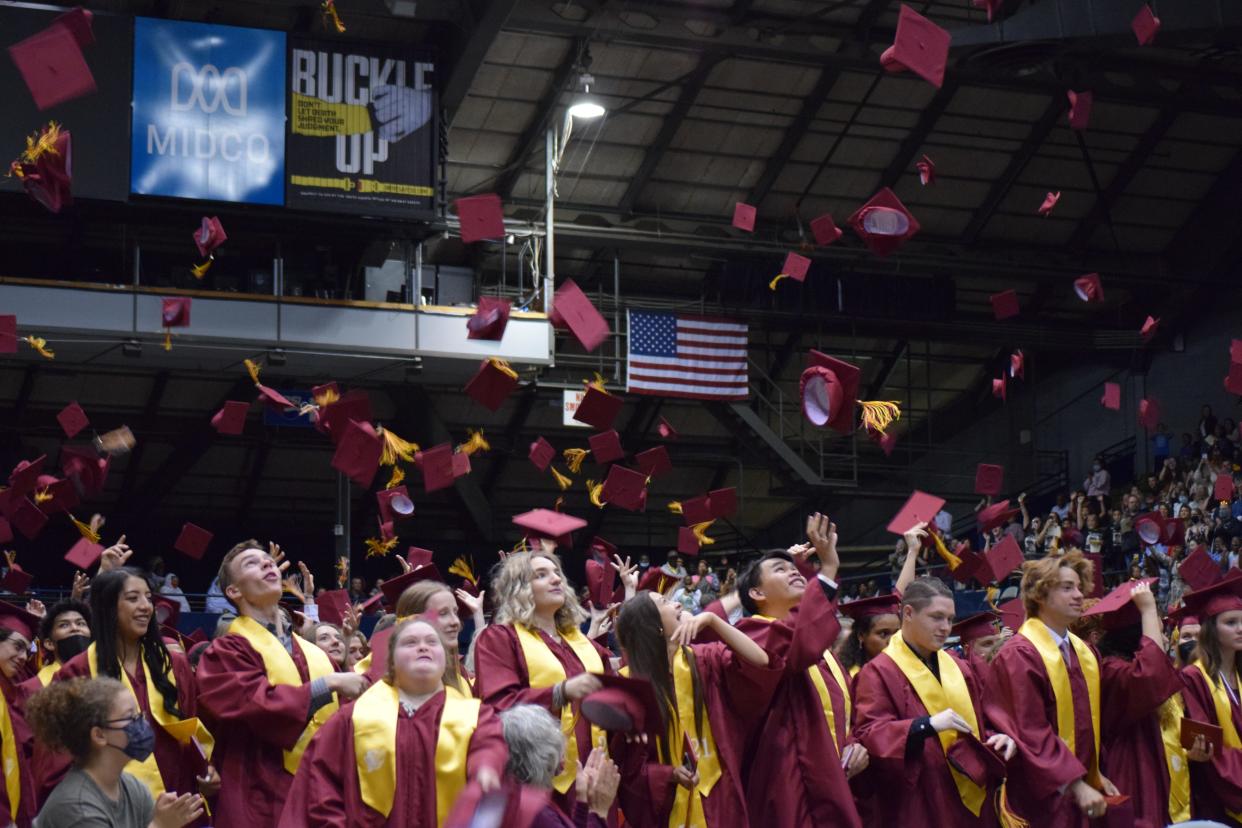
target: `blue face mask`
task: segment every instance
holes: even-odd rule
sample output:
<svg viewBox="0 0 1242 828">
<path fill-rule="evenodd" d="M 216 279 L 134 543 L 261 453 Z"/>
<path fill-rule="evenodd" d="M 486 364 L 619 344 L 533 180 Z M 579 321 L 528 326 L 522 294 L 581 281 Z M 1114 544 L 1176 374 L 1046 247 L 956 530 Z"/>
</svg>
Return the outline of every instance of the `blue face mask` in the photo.
<svg viewBox="0 0 1242 828">
<path fill-rule="evenodd" d="M 128 741 L 124 748 L 117 748 L 134 761 L 143 762 L 150 756 L 153 751 L 156 734 L 145 716 L 140 716 L 121 727 L 117 727 L 109 725 L 101 725 L 104 729 L 124 731 Z M 117 746 L 109 744 L 113 747 Z"/>
</svg>

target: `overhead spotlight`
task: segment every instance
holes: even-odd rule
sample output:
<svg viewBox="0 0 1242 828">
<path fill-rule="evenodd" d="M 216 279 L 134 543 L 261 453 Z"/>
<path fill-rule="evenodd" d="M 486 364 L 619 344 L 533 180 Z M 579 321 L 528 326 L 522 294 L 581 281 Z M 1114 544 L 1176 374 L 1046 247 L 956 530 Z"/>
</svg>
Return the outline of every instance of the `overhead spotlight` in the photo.
<svg viewBox="0 0 1242 828">
<path fill-rule="evenodd" d="M 126 357 L 131 358 L 137 358 L 142 356 L 142 345 L 140 341 L 136 339 L 128 339 L 121 343 L 122 354 Z"/>
<path fill-rule="evenodd" d="M 601 117 L 606 113 L 606 109 L 598 97 L 590 94 L 590 87 L 594 80 L 593 76 L 584 71 L 579 75 L 579 84 L 582 88 L 581 92 L 575 94 L 568 109 L 568 114 L 575 119 L 590 120 Z"/>
<path fill-rule="evenodd" d="M 287 365 L 287 356 L 286 351 L 282 348 L 277 348 L 268 352 L 267 357 L 267 362 L 270 366 L 281 367 Z"/>
</svg>

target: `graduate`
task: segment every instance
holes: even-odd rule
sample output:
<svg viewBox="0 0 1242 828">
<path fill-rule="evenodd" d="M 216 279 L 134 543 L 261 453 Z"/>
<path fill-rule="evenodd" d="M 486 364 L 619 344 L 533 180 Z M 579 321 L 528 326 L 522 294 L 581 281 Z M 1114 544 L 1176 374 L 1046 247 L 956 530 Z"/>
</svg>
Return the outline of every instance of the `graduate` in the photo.
<svg viewBox="0 0 1242 828">
<path fill-rule="evenodd" d="M 369 828 L 388 825 L 394 828 L 436 828 L 445 821 L 458 795 L 469 781 L 477 781 L 484 792 L 498 789 L 508 756 L 502 725 L 491 709 L 476 699 L 447 695 L 443 682 L 447 655 L 441 635 L 430 623 L 413 617 L 398 623 L 389 639 L 388 673 L 351 704 L 342 707 L 319 729 L 302 759 L 279 822 L 280 828 Z"/>
<path fill-rule="evenodd" d="M 1242 574 L 1236 570 L 1218 584 L 1184 595 L 1186 611 L 1194 614 L 1200 622 L 1197 660 L 1182 671 L 1186 718 L 1220 727 L 1222 744 L 1215 747 L 1208 761 L 1193 763 L 1191 775 L 1192 815 L 1194 819 L 1213 820 L 1231 826 L 1242 825 L 1242 727 L 1242 707 L 1239 703 L 1239 674 L 1242 662 Z"/>
<path fill-rule="evenodd" d="M 861 826 L 848 781 L 868 766 L 868 753 L 850 735 L 852 704 L 848 674 L 830 649 L 841 629 L 836 617 L 837 527 L 818 512 L 807 519 L 807 538 L 821 565 L 816 581 L 810 584 L 797 567 L 795 557 L 787 552 L 771 552 L 748 566 L 738 579 L 738 595 L 748 615 L 737 623 L 738 629 L 784 662 L 784 673 L 753 742 L 747 788 L 747 807 L 755 823 L 794 827 L 818 825 Z"/>
<path fill-rule="evenodd" d="M 605 736 L 578 713 L 578 703 L 601 686 L 595 675 L 612 672 L 609 652 L 579 631 L 584 614 L 554 552 L 540 551 L 508 554 L 493 578 L 492 591 L 496 605 L 493 622 L 477 637 L 475 645 L 476 693 L 484 702 L 502 711 L 516 704 L 537 704 L 559 718 L 567 742 L 564 768 L 553 780 L 553 796 L 563 813 L 573 813 L 576 767 Z"/>
<path fill-rule="evenodd" d="M 220 770 L 221 786 L 213 824 L 235 828 L 269 828 L 276 824 L 301 757 L 313 734 L 337 708 L 336 698 L 354 699 L 368 686 L 365 676 L 351 672 L 335 672 L 328 657 L 316 646 L 293 635 L 278 604 L 282 591 L 280 571 L 272 553 L 251 539 L 234 546 L 223 558 L 217 578 L 222 592 L 239 613 L 226 634 L 215 639 L 202 656 L 197 667 L 198 705 L 216 741 L 212 761 Z"/>
<path fill-rule="evenodd" d="M 1011 736 L 990 730 L 983 715 L 980 687 L 968 663 L 942 648 L 951 628 L 955 611 L 952 591 L 937 578 L 917 578 L 903 593 L 900 630 L 891 637 L 883 652 L 868 662 L 859 674 L 855 686 L 855 736 L 871 754 L 871 781 L 876 790 L 870 824 L 877 826 L 917 825 L 960 826 L 993 826 L 996 821 L 991 797 L 1004 774 L 1003 764 L 1012 758 L 1017 748 Z"/>
<path fill-rule="evenodd" d="M 986 687 L 987 677 L 992 659 L 1006 639 L 1005 634 L 996 627 L 997 617 L 996 613 L 989 611 L 970 616 L 954 623 L 950 634 L 958 637 L 961 653 L 971 667 L 981 687 Z"/>
<path fill-rule="evenodd" d="M 655 738 L 627 743 L 621 752 L 621 808 L 629 824 L 646 826 L 704 826 L 708 828 L 746 828 L 749 824 L 742 773 L 748 733 L 756 726 L 784 672 L 783 665 L 743 633 L 713 613 L 688 614 L 679 603 L 663 595 L 643 590 L 624 603 L 616 621 L 616 634 L 627 663 L 628 676 L 650 681 L 658 704 L 661 721 L 654 722 Z M 708 630 L 714 637 L 712 643 L 692 643 Z"/>
<path fill-rule="evenodd" d="M 31 758 L 35 738 L 25 720 L 21 697 L 12 681 L 24 675 L 28 655 L 38 622 L 36 617 L 16 606 L 0 601 L 0 709 L 0 763 L 4 770 L 4 784 L 0 794 L 0 824 L 14 823 L 19 828 L 28 828 L 38 809 L 35 781 Z"/>
<path fill-rule="evenodd" d="M 131 764 L 126 770 L 145 785 L 157 801 L 165 791 L 179 794 L 198 793 L 209 799 L 219 790 L 219 776 L 200 751 L 211 744 L 210 734 L 200 727 L 179 724 L 197 717 L 197 688 L 193 671 L 183 654 L 169 652 L 162 640 L 149 583 L 143 571 L 126 566 L 102 572 L 93 579 L 90 592 L 91 614 L 97 637 L 84 652 L 70 659 L 56 675 L 54 682 L 81 677 L 107 677 L 119 680 L 132 694 L 154 733 L 154 751 L 142 761 Z M 64 764 L 59 767 L 40 761 L 40 787 L 50 791 L 68 769 L 70 758 L 62 753 Z M 188 727 L 198 740 L 181 741 L 175 734 L 179 728 Z"/>
<path fill-rule="evenodd" d="M 885 649 L 890 638 L 900 627 L 899 615 L 902 591 L 915 577 L 919 551 L 922 546 L 922 541 L 912 544 L 910 538 L 921 532 L 925 535 L 926 523 L 922 521 L 906 533 L 906 557 L 894 587 L 893 593 L 862 599 L 840 605 L 839 612 L 853 620 L 851 631 L 841 654 L 841 661 L 845 666 L 851 678 L 855 678 L 866 663 Z"/>
<path fill-rule="evenodd" d="M 91 614 L 89 605 L 72 597 L 58 602 L 50 608 L 40 621 L 38 638 L 42 656 L 43 664 L 34 677 L 26 681 L 23 688 L 27 695 L 47 686 L 61 667 L 78 654 L 85 651 L 91 642 Z"/>
<path fill-rule="evenodd" d="M 1181 724 L 1183 717 L 1182 683 L 1175 667 L 1166 654 L 1159 611 L 1148 580 L 1122 584 L 1088 611 L 1099 617 L 1103 633 L 1099 647 L 1102 660 L 1101 765 L 1108 778 L 1131 795 L 1134 818 L 1159 826 L 1190 820 L 1190 761 L 1206 760 L 1203 739 L 1191 757 L 1181 743 Z"/>
<path fill-rule="evenodd" d="M 1002 647 L 992 661 L 984 707 L 989 722 L 1013 736 L 1019 745 L 1018 758 L 1011 766 L 1006 795 L 1015 813 L 1033 824 L 1050 828 L 1083 828 L 1107 811 L 1105 797 L 1118 795 L 1117 787 L 1099 771 L 1101 672 L 1099 657 L 1092 647 L 1068 630 L 1083 612 L 1084 586 L 1092 583 L 1092 564 L 1076 549 L 1062 555 L 1025 563 L 1020 590 L 1027 617 L 1017 634 Z"/>
</svg>

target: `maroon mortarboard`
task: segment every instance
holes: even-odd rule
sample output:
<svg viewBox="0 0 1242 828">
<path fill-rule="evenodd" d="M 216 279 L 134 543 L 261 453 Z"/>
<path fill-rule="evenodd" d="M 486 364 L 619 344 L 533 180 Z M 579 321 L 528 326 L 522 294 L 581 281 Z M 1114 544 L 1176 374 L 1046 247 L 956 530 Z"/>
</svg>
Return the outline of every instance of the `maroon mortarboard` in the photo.
<svg viewBox="0 0 1242 828">
<path fill-rule="evenodd" d="M 16 595 L 25 595 L 33 580 L 33 575 L 15 566 L 9 568 L 4 577 L 0 581 L 0 587 L 7 591 Z"/>
<path fill-rule="evenodd" d="M 186 327 L 190 325 L 192 299 L 185 297 L 169 297 L 162 299 L 162 325 L 169 328 Z"/>
<path fill-rule="evenodd" d="M 593 724 L 607 731 L 659 733 L 663 728 L 663 716 L 652 685 L 645 679 L 606 674 L 598 677 L 602 687 L 585 698 L 581 705 L 583 715 Z"/>
<path fill-rule="evenodd" d="M 921 229 L 919 223 L 889 188 L 883 188 L 851 216 L 848 221 L 870 250 L 877 255 L 883 257 L 895 252 L 904 242 L 918 233 Z"/>
<path fill-rule="evenodd" d="M 803 413 L 807 420 L 817 427 L 827 427 L 843 434 L 852 433 L 854 426 L 855 408 L 860 380 L 860 371 L 856 366 L 812 349 L 807 359 L 807 367 L 800 376 L 799 388 Z"/>
<path fill-rule="evenodd" d="M 1218 501 L 1227 501 L 1231 500 L 1235 490 L 1234 480 L 1230 474 L 1219 474 L 1214 484 L 1214 491 L 1213 498 Z"/>
<path fill-rule="evenodd" d="M 1098 273 L 1088 273 L 1074 280 L 1074 290 L 1079 299 L 1085 302 L 1092 303 L 1102 302 L 1104 298 L 1102 284 Z"/>
<path fill-rule="evenodd" d="M 378 470 L 383 449 L 383 440 L 368 422 L 349 421 L 338 443 L 331 461 L 331 466 L 345 475 L 362 488 L 369 489 Z"/>
<path fill-rule="evenodd" d="M 1225 578 L 1209 586 L 1188 593 L 1182 598 L 1187 610 L 1203 619 L 1218 615 L 1223 612 L 1234 610 L 1242 610 L 1242 570 L 1233 569 Z"/>
<path fill-rule="evenodd" d="M 950 33 L 916 12 L 904 3 L 900 9 L 897 27 L 893 44 L 881 54 L 881 62 L 886 71 L 893 73 L 908 69 L 937 87 L 942 87 L 951 39 Z"/>
<path fill-rule="evenodd" d="M 1016 350 L 1011 354 L 1010 361 L 1010 376 L 1020 379 L 1024 379 L 1024 369 L 1025 359 L 1022 350 Z"/>
<path fill-rule="evenodd" d="M 666 447 L 661 445 L 646 450 L 637 454 L 634 459 L 635 463 L 648 477 L 655 478 L 672 469 L 672 462 Z"/>
<path fill-rule="evenodd" d="M 1019 509 L 1009 509 L 1009 500 L 1006 499 L 985 507 L 978 512 L 977 517 L 980 531 L 986 532 L 996 527 L 1005 525 L 1010 519 L 1020 513 Z"/>
<path fill-rule="evenodd" d="M 571 515 L 546 509 L 539 508 L 514 516 L 511 521 L 516 525 L 526 530 L 532 536 L 557 540 L 568 538 L 571 533 L 586 526 L 586 521 Z"/>
<path fill-rule="evenodd" d="M 945 757 L 950 767 L 981 788 L 994 787 L 1006 778 L 1007 770 L 1005 761 L 1000 754 L 990 748 L 971 733 L 959 735 L 945 751 Z"/>
<path fill-rule="evenodd" d="M 715 519 L 722 519 L 734 516 L 737 511 L 737 497 L 736 488 L 728 487 L 709 491 L 709 506 L 711 517 Z"/>
<path fill-rule="evenodd" d="M 546 472 L 551 463 L 556 456 L 556 449 L 542 436 L 530 444 L 529 455 L 530 462 L 541 472 Z"/>
<path fill-rule="evenodd" d="M 11 314 L 0 315 L 0 353 L 16 353 L 18 348 L 17 343 L 17 331 L 16 316 Z"/>
<path fill-rule="evenodd" d="M 394 610 L 402 594 L 407 588 L 415 583 L 426 581 L 444 581 L 437 567 L 433 564 L 425 564 L 416 567 L 409 572 L 384 581 L 380 588 L 384 601 L 389 608 Z"/>
<path fill-rule="evenodd" d="M 1158 512 L 1150 512 L 1137 516 L 1134 520 L 1134 529 L 1141 541 L 1147 544 L 1161 543 L 1165 535 L 1166 519 Z"/>
<path fill-rule="evenodd" d="M 1089 91 L 1078 92 L 1071 90 L 1066 92 L 1070 104 L 1069 117 L 1069 125 L 1074 130 L 1084 130 L 1088 126 L 1093 106 L 1093 93 Z"/>
<path fill-rule="evenodd" d="M 66 554 L 63 559 L 78 569 L 86 571 L 98 561 L 102 555 L 104 548 L 101 544 L 95 543 L 85 538 L 80 538 Z"/>
<path fill-rule="evenodd" d="M 796 253 L 790 252 L 786 257 L 780 271 L 780 275 L 786 276 L 798 282 L 804 282 L 812 261 L 808 258 Z"/>
<path fill-rule="evenodd" d="M 1023 564 L 1023 551 L 1011 534 L 1005 533 L 1000 541 L 985 554 L 985 568 L 988 573 L 988 581 L 992 583 L 1001 583 Z"/>
<path fill-rule="evenodd" d="M 999 605 L 997 609 L 1001 616 L 1002 624 L 1015 632 L 1020 628 L 1026 617 L 1025 606 L 1023 600 L 1019 597 L 1005 602 Z"/>
<path fill-rule="evenodd" d="M 167 625 L 175 628 L 179 620 L 181 606 L 176 600 L 168 596 L 157 594 L 152 597 L 155 619 L 160 625 Z"/>
<path fill-rule="evenodd" d="M 652 566 L 642 575 L 637 586 L 637 591 L 649 591 L 659 593 L 663 593 L 678 582 L 677 578 L 666 573 L 660 567 Z"/>
<path fill-rule="evenodd" d="M 924 154 L 920 160 L 916 162 L 916 168 L 919 174 L 921 186 L 927 186 L 934 183 L 936 176 L 935 165 L 931 158 Z"/>
<path fill-rule="evenodd" d="M 682 501 L 682 515 L 684 523 L 689 526 L 707 522 L 713 519 L 711 514 L 710 499 L 708 495 L 703 495 Z"/>
<path fill-rule="evenodd" d="M 256 383 L 256 388 L 258 392 L 258 401 L 271 410 L 279 413 L 298 407 L 291 401 L 283 395 L 274 389 L 260 383 Z"/>
<path fill-rule="evenodd" d="M 223 407 L 212 416 L 211 423 L 218 433 L 223 435 L 236 436 L 243 433 L 250 403 L 241 401 L 226 401 Z"/>
<path fill-rule="evenodd" d="M 618 465 L 612 465 L 602 487 L 601 498 L 606 503 L 630 511 L 643 511 L 647 495 L 646 488 L 647 477 L 643 472 Z"/>
<path fill-rule="evenodd" d="M 757 213 L 757 208 L 751 205 L 741 202 L 736 202 L 733 213 L 732 222 L 732 226 L 738 229 L 748 232 L 754 232 Z"/>
<path fill-rule="evenodd" d="M 612 333 L 608 323 L 573 280 L 567 279 L 555 292 L 552 310 L 549 314 L 549 321 L 557 328 L 568 329 L 586 351 L 592 352 Z"/>
<path fill-rule="evenodd" d="M 915 490 L 897 514 L 890 521 L 886 528 L 888 532 L 903 535 L 920 523 L 931 524 L 935 516 L 945 504 L 946 500 L 922 491 Z"/>
<path fill-rule="evenodd" d="M 1204 545 L 1200 545 L 1180 563 L 1178 570 L 1181 578 L 1192 590 L 1199 590 L 1212 585 L 1223 577 L 1220 565 L 1211 556 Z"/>
<path fill-rule="evenodd" d="M 979 463 L 977 467 L 974 488 L 974 493 L 978 494 L 995 496 L 1000 494 L 1003 488 L 1004 470 L 1003 466 L 993 464 Z"/>
<path fill-rule="evenodd" d="M 38 506 L 47 514 L 52 514 L 57 511 L 69 512 L 79 505 L 80 499 L 76 488 L 71 480 L 65 479 L 53 479 L 44 487 L 50 498 Z"/>
<path fill-rule="evenodd" d="M 339 383 L 335 381 L 330 381 L 320 385 L 313 386 L 311 390 L 311 396 L 317 405 L 323 406 L 327 406 L 340 399 L 341 395 Z"/>
<path fill-rule="evenodd" d="M 479 298 L 476 312 L 467 320 L 468 339 L 494 340 L 498 341 L 502 339 L 510 314 L 512 303 L 508 300 L 495 297 L 484 296 Z"/>
<path fill-rule="evenodd" d="M 1227 391 L 1233 394 L 1242 395 L 1242 363 L 1235 362 L 1230 364 L 1228 373 L 1224 380 L 1224 386 Z"/>
<path fill-rule="evenodd" d="M 336 401 L 321 408 L 316 417 L 316 428 L 330 436 L 334 444 L 338 444 L 346 432 L 348 424 L 352 421 L 368 423 L 374 418 L 369 396 L 366 392 L 360 389 L 353 389 L 343 395 Z"/>
<path fill-rule="evenodd" d="M 1139 44 L 1143 46 L 1151 45 L 1160 29 L 1161 23 L 1148 4 L 1144 4 L 1139 10 L 1131 22 L 1131 27 Z"/>
<path fill-rule="evenodd" d="M 1099 616 L 1102 626 L 1107 630 L 1118 630 L 1139 622 L 1140 618 L 1139 611 L 1131 599 L 1131 593 L 1134 587 L 1143 583 L 1150 585 L 1155 582 L 1157 578 L 1145 578 L 1137 581 L 1127 581 L 1117 586 L 1097 601 L 1093 606 L 1082 613 L 1083 617 Z"/>
<path fill-rule="evenodd" d="M 623 405 L 623 399 L 619 396 L 603 391 L 593 385 L 589 385 L 573 416 L 574 419 L 592 426 L 598 430 L 606 430 L 611 428 L 616 417 Z"/>
<path fill-rule="evenodd" d="M 614 555 L 618 554 L 618 550 L 617 546 L 601 536 L 597 536 L 593 537 L 589 546 L 589 551 L 594 555 L 606 562 Z"/>
<path fill-rule="evenodd" d="M 1140 334 L 1145 339 L 1152 337 L 1158 329 L 1160 323 L 1160 319 L 1148 315 L 1140 330 Z"/>
<path fill-rule="evenodd" d="M 1104 387 L 1104 391 L 1101 400 L 1101 404 L 1106 408 L 1113 410 L 1119 410 L 1121 403 L 1121 386 L 1117 383 L 1107 382 Z"/>
<path fill-rule="evenodd" d="M 1002 321 L 1017 316 L 1020 312 L 1020 308 L 1018 296 L 1015 290 L 1010 289 L 990 296 L 990 300 L 995 320 Z"/>
<path fill-rule="evenodd" d="M 218 217 L 211 217 L 203 216 L 198 230 L 193 233 L 193 239 L 201 257 L 211 256 L 213 252 L 227 241 L 227 236 Z"/>
<path fill-rule="evenodd" d="M 882 434 L 869 430 L 868 435 L 874 442 L 876 442 L 887 457 L 891 456 L 897 441 L 897 435 L 891 430 L 887 431 Z"/>
<path fill-rule="evenodd" d="M 455 451 L 452 456 L 450 465 L 453 478 L 456 479 L 471 473 L 471 464 L 470 455 L 464 452 Z"/>
<path fill-rule="evenodd" d="M 600 562 L 589 558 L 585 563 L 585 573 L 589 596 L 593 606 L 597 609 L 606 609 L 611 602 L 615 577 L 615 569 L 609 564 Z"/>
<path fill-rule="evenodd" d="M 92 446 L 77 446 L 67 445 L 62 447 L 60 460 L 62 470 L 65 476 L 75 481 L 80 488 L 83 497 L 89 497 L 102 492 L 110 465 L 110 457 L 100 457 Z"/>
<path fill-rule="evenodd" d="M 507 779 L 499 788 L 485 793 L 477 781 L 468 783 L 457 796 L 442 828 L 531 828 L 547 806 L 550 792 L 532 786 L 518 784 Z"/>
<path fill-rule="evenodd" d="M 23 495 L 34 491 L 38 485 L 38 480 L 42 472 L 46 459 L 46 455 L 42 455 L 32 461 L 21 461 L 14 468 L 9 477 L 10 487 L 14 495 Z"/>
<path fill-rule="evenodd" d="M 9 47 L 9 53 L 40 111 L 96 91 L 96 84 L 81 48 L 94 40 L 90 32 L 90 12 L 81 9 L 69 14 L 77 14 L 74 19 L 66 20 L 70 15 L 59 16 L 51 26 Z"/>
<path fill-rule="evenodd" d="M 416 461 L 422 473 L 424 482 L 424 491 L 429 494 L 452 486 L 457 476 L 454 467 L 454 458 L 455 454 L 452 444 L 444 443 L 416 453 Z"/>
<path fill-rule="evenodd" d="M 1147 431 L 1154 431 L 1158 426 L 1161 414 L 1159 403 L 1155 399 L 1145 398 L 1139 402 L 1138 417 L 1139 422 Z"/>
<path fill-rule="evenodd" d="M 824 246 L 831 245 L 843 235 L 843 231 L 837 227 L 831 214 L 824 214 L 817 217 L 810 222 L 810 228 L 814 239 L 817 245 Z"/>
<path fill-rule="evenodd" d="M 700 550 L 700 543 L 694 532 L 693 526 L 682 526 L 678 528 L 677 551 L 682 554 L 692 556 L 697 556 Z"/>
<path fill-rule="evenodd" d="M 1242 363 L 1242 340 L 1232 339 L 1230 347 L 1230 361 L 1233 363 Z"/>
<path fill-rule="evenodd" d="M 12 164 L 13 174 L 19 177 L 28 196 L 54 214 L 59 213 L 62 208 L 72 203 L 72 142 L 70 132 L 52 123 L 42 128 L 37 136 L 30 139 L 34 148 L 29 150 Z"/>
<path fill-rule="evenodd" d="M 456 199 L 455 205 L 459 217 L 461 241 L 466 244 L 484 240 L 499 240 L 505 236 L 502 200 L 498 194 L 490 193 Z"/>
<path fill-rule="evenodd" d="M 34 540 L 47 524 L 49 520 L 48 516 L 35 505 L 29 498 L 14 496 L 10 502 L 8 517 L 13 527 L 25 537 L 30 540 Z"/>
<path fill-rule="evenodd" d="M 390 541 L 397 537 L 395 529 L 395 522 L 392 520 L 385 521 L 382 516 L 377 516 L 377 520 L 379 537 L 380 541 Z"/>
<path fill-rule="evenodd" d="M 406 558 L 407 562 L 416 568 L 432 564 L 434 557 L 434 550 L 411 546 L 407 549 Z"/>
<path fill-rule="evenodd" d="M 464 388 L 466 394 L 489 410 L 497 411 L 519 383 L 516 373 L 507 367 L 503 367 L 491 358 L 482 361 L 478 370 Z"/>
<path fill-rule="evenodd" d="M 856 622 L 861 619 L 899 613 L 901 600 L 898 595 L 890 593 L 869 598 L 861 599 L 839 606 L 839 611 Z"/>
<path fill-rule="evenodd" d="M 658 427 L 658 431 L 662 438 L 670 440 L 675 440 L 679 437 L 678 433 L 672 425 L 665 418 L 661 417 Z"/>
<path fill-rule="evenodd" d="M 340 626 L 343 622 L 346 614 L 351 607 L 349 592 L 345 588 L 323 592 L 315 598 L 315 602 L 318 607 L 320 621 Z"/>
<path fill-rule="evenodd" d="M 0 544 L 11 542 L 14 538 L 12 527 L 7 517 L 0 516 Z"/>
<path fill-rule="evenodd" d="M 993 396 L 1002 399 L 1003 401 L 1007 400 L 1007 376 L 1003 375 L 999 378 L 992 379 L 992 392 Z"/>
<path fill-rule="evenodd" d="M 72 402 L 57 414 L 57 419 L 66 437 L 71 439 L 89 425 L 89 420 L 81 406 L 76 402 Z"/>
<path fill-rule="evenodd" d="M 414 513 L 415 507 L 410 497 L 406 486 L 402 485 L 376 492 L 379 515 L 383 522 L 392 522 L 403 517 L 407 517 Z"/>
<path fill-rule="evenodd" d="M 1061 197 L 1061 191 L 1049 191 L 1037 211 L 1040 216 L 1048 216 L 1058 203 Z"/>
<path fill-rule="evenodd" d="M 194 524 L 187 522 L 183 526 L 173 548 L 191 558 L 197 560 L 201 559 L 205 553 L 213 537 L 212 533 Z"/>
<path fill-rule="evenodd" d="M 591 435 L 588 441 L 593 461 L 599 464 L 604 464 L 623 459 L 625 455 L 618 432 L 614 430 L 609 430 Z"/>
<path fill-rule="evenodd" d="M 41 622 L 40 618 L 19 607 L 4 601 L 0 601 L 0 629 L 4 629 L 21 634 L 29 642 L 33 642 L 37 631 Z"/>
<path fill-rule="evenodd" d="M 981 638 L 987 637 L 999 633 L 997 628 L 998 614 L 992 611 L 986 611 L 969 616 L 954 623 L 951 629 L 951 634 L 957 636 L 964 645 Z"/>
</svg>

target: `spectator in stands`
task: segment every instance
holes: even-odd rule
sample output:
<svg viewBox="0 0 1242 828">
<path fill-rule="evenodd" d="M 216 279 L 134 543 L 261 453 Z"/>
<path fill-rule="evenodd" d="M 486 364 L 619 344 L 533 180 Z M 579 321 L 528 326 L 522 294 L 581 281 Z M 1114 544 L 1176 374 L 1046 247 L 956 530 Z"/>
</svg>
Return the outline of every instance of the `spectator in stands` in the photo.
<svg viewBox="0 0 1242 828">
<path fill-rule="evenodd" d="M 701 610 L 702 606 L 700 589 L 696 586 L 694 576 L 686 575 L 683 579 L 681 585 L 674 592 L 672 597 L 683 609 L 692 614 L 698 614 Z"/>
<path fill-rule="evenodd" d="M 349 587 L 349 600 L 351 604 L 356 604 L 364 602 L 370 597 L 366 589 L 365 581 L 362 577 L 354 576 L 350 578 Z"/>
<path fill-rule="evenodd" d="M 661 571 L 670 576 L 675 578 L 684 580 L 688 574 L 682 563 L 680 556 L 677 552 L 670 552 L 667 557 L 666 563 L 661 567 Z"/>
<path fill-rule="evenodd" d="M 1169 458 L 1171 451 L 1171 442 L 1174 435 L 1168 431 L 1167 425 L 1162 422 L 1157 425 L 1156 431 L 1151 438 L 1153 461 L 1154 468 L 1160 469 L 1164 465 L 1164 461 Z"/>
<path fill-rule="evenodd" d="M 953 518 L 950 512 L 946 509 L 942 507 L 938 513 L 934 516 L 934 523 L 937 529 L 945 540 L 951 539 Z"/>
<path fill-rule="evenodd" d="M 181 588 L 179 577 L 175 574 L 168 574 L 163 583 L 159 588 L 158 593 L 170 598 L 178 604 L 181 612 L 187 613 L 191 612 L 191 608 L 187 598 Z"/>
<path fill-rule="evenodd" d="M 208 613 L 226 614 L 232 614 L 232 608 L 220 587 L 218 578 L 213 578 L 206 594 L 206 606 L 205 608 Z"/>
<path fill-rule="evenodd" d="M 648 553 L 641 553 L 638 563 L 638 567 L 640 576 L 646 572 L 651 566 L 651 562 Z"/>
<path fill-rule="evenodd" d="M 1193 437 L 1189 432 L 1182 433 L 1182 445 L 1179 453 L 1179 457 L 1183 463 L 1189 463 L 1198 453 L 1197 447 Z"/>
<path fill-rule="evenodd" d="M 1202 406 L 1200 419 L 1198 427 L 1200 440 L 1205 440 L 1210 436 L 1214 436 L 1217 424 L 1217 420 L 1213 413 L 1210 405 L 1206 404 Z"/>
<path fill-rule="evenodd" d="M 706 560 L 699 560 L 697 569 L 697 573 L 694 577 L 695 585 L 700 592 L 700 606 L 705 606 L 715 600 L 720 594 L 720 581 L 718 577 L 710 568 Z"/>
<path fill-rule="evenodd" d="M 1055 505 L 1051 508 L 1051 512 L 1056 515 L 1059 521 L 1068 519 L 1070 512 L 1070 506 L 1066 495 L 1062 493 L 1056 494 Z"/>
<path fill-rule="evenodd" d="M 1092 498 L 1109 496 L 1111 487 L 1111 477 L 1108 471 L 1104 466 L 1104 460 L 1102 456 L 1097 456 L 1093 462 L 1091 472 L 1084 481 L 1085 496 Z"/>
<path fill-rule="evenodd" d="M 1056 551 L 1060 548 L 1062 534 L 1061 517 L 1054 508 L 1045 519 L 1041 528 L 1035 538 L 1035 544 L 1043 556 Z M 1058 497 L 1064 501 L 1064 494 Z"/>
</svg>

